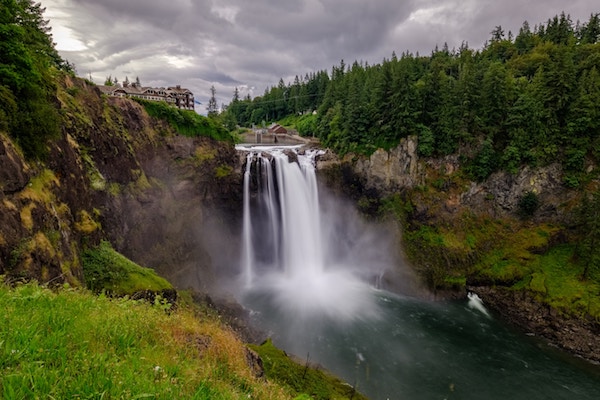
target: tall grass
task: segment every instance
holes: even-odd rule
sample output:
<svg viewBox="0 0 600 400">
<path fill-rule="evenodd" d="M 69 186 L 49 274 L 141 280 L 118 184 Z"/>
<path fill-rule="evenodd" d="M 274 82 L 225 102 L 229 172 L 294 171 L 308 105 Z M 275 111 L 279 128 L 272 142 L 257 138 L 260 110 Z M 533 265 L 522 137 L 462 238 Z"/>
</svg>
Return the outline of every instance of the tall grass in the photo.
<svg viewBox="0 0 600 400">
<path fill-rule="evenodd" d="M 0 398 L 7 399 L 244 399 L 252 398 L 282 399 L 291 397 L 280 388 L 257 378 L 246 363 L 247 351 L 232 332 L 222 328 L 218 321 L 210 319 L 199 320 L 189 308 L 181 307 L 175 312 L 168 314 L 162 308 L 124 298 L 113 299 L 67 288 L 54 293 L 33 283 L 11 289 L 0 286 Z"/>
</svg>

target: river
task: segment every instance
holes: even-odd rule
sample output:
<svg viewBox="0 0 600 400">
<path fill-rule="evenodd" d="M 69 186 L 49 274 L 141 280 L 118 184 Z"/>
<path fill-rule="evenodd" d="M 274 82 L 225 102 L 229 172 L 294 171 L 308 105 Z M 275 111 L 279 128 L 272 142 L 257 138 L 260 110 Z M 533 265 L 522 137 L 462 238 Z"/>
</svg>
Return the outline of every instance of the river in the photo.
<svg viewBox="0 0 600 400">
<path fill-rule="evenodd" d="M 270 333 L 275 344 L 292 354 L 319 364 L 347 381 L 371 399 L 509 399 L 513 400 L 582 399 L 600 399 L 600 368 L 547 346 L 541 341 L 510 329 L 493 316 L 482 313 L 479 309 L 470 307 L 468 301 L 430 302 L 399 296 L 382 291 L 373 291 L 379 313 L 375 318 L 365 318 L 348 321 L 316 316 L 299 322 L 294 314 L 284 314 L 266 293 L 249 293 L 245 299 L 246 306 L 253 310 L 254 324 Z"/>
</svg>

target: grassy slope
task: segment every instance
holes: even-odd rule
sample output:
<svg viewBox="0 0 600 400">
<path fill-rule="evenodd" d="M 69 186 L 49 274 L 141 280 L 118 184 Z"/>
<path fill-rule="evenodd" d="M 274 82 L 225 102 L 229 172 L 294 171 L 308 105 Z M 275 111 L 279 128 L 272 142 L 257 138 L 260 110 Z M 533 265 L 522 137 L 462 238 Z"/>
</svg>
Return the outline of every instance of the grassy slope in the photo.
<svg viewBox="0 0 600 400">
<path fill-rule="evenodd" d="M 141 398 L 172 399 L 177 398 L 196 399 L 289 398 L 282 388 L 257 379 L 246 364 L 246 350 L 233 333 L 223 328 L 217 320 L 208 318 L 199 319 L 189 308 L 180 307 L 178 311 L 166 314 L 162 305 L 152 306 L 146 303 L 124 299 L 111 299 L 72 289 L 64 289 L 56 293 L 32 283 L 13 289 L 0 286 L 0 397 L 8 399 L 27 398 L 102 398 L 126 399 Z"/>
<path fill-rule="evenodd" d="M 159 276 L 151 269 L 142 267 L 128 259 L 113 249 L 109 242 L 102 241 L 99 246 L 85 251 L 82 258 L 84 274 L 87 287 L 92 290 L 97 292 L 104 291 L 121 296 L 126 295 L 130 296 L 142 291 L 150 291 L 159 292 L 164 290 L 173 289 L 172 285 L 163 278 Z"/>
<path fill-rule="evenodd" d="M 170 305 L 156 300 L 155 305 L 126 298 L 111 298 L 68 287 L 55 291 L 30 283 L 11 288 L 0 285 L 0 394 L 0 398 L 9 399 L 37 398 L 128 399 L 246 399 L 251 398 L 264 399 L 309 398 L 326 399 L 363 398 L 348 385 L 321 371 L 296 364 L 270 343 L 254 347 L 263 359 L 267 379 L 258 377 L 248 365 L 248 350 L 233 332 L 223 326 L 214 312 L 196 307 L 185 293 L 177 309 L 172 311 Z"/>
</svg>

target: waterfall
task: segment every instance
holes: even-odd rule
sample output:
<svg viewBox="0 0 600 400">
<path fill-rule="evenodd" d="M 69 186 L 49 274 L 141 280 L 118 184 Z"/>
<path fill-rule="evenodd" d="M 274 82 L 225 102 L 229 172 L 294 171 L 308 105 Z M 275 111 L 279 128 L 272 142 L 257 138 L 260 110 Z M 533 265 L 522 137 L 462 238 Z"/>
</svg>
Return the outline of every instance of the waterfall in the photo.
<svg viewBox="0 0 600 400">
<path fill-rule="evenodd" d="M 244 177 L 241 275 L 246 292 L 270 296 L 280 309 L 284 309 L 288 312 L 307 314 L 324 313 L 337 317 L 353 318 L 372 310 L 370 296 L 371 287 L 360 279 L 352 270 L 355 266 L 339 265 L 328 258 L 325 249 L 332 249 L 337 245 L 336 238 L 325 236 L 314 161 L 318 152 L 313 150 L 297 153 L 297 147 L 256 147 L 247 153 Z"/>
<path fill-rule="evenodd" d="M 246 169 L 244 174 L 243 191 L 244 189 L 243 206 L 243 232 L 242 236 L 243 240 L 242 247 L 242 258 L 241 265 L 243 266 L 246 279 L 246 286 L 249 287 L 252 281 L 253 267 L 253 250 L 251 240 L 252 237 L 251 232 L 250 207 L 249 186 L 250 188 L 250 171 L 253 155 L 252 153 L 248 153 L 246 161 Z"/>
<path fill-rule="evenodd" d="M 322 251 L 319 202 L 316 176 L 313 164 L 316 152 L 312 151 L 298 156 L 298 162 L 290 162 L 289 158 L 282 148 L 274 148 L 267 151 L 249 152 L 246 157 L 246 166 L 244 174 L 244 202 L 242 244 L 242 260 L 244 279 L 247 286 L 251 286 L 255 277 L 255 268 L 269 268 L 282 270 L 289 276 L 307 273 L 317 274 L 322 272 L 324 256 Z M 251 180 L 255 182 L 256 197 L 251 192 Z"/>
</svg>

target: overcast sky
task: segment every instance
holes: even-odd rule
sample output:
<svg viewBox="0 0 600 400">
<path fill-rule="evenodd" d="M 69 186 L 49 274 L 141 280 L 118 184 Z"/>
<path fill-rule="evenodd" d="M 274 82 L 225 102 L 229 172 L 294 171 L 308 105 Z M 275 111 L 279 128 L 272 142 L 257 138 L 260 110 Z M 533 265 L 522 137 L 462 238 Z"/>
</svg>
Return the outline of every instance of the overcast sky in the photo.
<svg viewBox="0 0 600 400">
<path fill-rule="evenodd" d="M 360 59 L 374 65 L 395 52 L 399 55 L 405 51 L 429 55 L 436 45 L 442 46 L 446 42 L 450 48 L 457 47 L 465 40 L 471 48 L 481 48 L 495 26 L 501 25 L 506 33 L 511 30 L 515 35 L 526 19 L 532 27 L 563 11 L 574 21 L 587 21 L 591 13 L 600 13 L 599 0 L 501 0 L 170 0 L 40 0 L 46 9 L 45 17 L 51 20 L 53 38 L 62 56 L 76 65 L 78 76 L 91 77 L 98 84 L 102 84 L 107 76 L 133 80 L 138 76 L 143 86 L 169 86 L 179 84 L 190 89 L 203 104 L 196 106 L 198 112 L 204 113 L 212 84 L 216 87 L 219 103 L 230 103 L 235 86 L 239 88 L 241 94 L 261 95 L 267 87 L 276 85 L 281 77 L 287 83 L 293 81 L 295 75 L 303 76 L 309 72 L 325 69 L 329 71 L 343 59 L 348 64 Z"/>
</svg>

